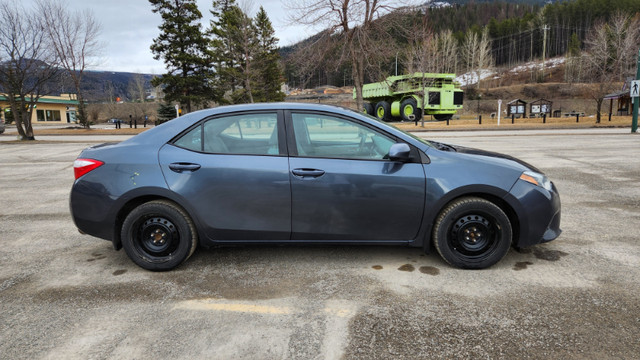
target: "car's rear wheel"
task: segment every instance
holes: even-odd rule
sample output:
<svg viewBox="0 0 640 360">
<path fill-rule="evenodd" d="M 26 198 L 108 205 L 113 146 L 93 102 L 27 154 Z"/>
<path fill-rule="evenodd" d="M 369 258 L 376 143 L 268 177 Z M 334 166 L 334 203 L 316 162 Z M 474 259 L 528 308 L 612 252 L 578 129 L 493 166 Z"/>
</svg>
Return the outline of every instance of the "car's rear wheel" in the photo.
<svg viewBox="0 0 640 360">
<path fill-rule="evenodd" d="M 198 239 L 196 230 L 192 220 L 184 210 L 170 201 L 159 200 L 142 204 L 129 213 L 122 226 L 121 235 L 123 247 L 130 259 L 143 268 L 154 271 L 164 271 L 173 269 L 188 259 L 196 249 Z"/>
<path fill-rule="evenodd" d="M 433 231 L 433 240 L 436 248 L 443 259 L 453 266 L 471 269 L 480 269 L 490 267 L 502 259 L 507 253 L 510 247 L 512 239 L 512 228 L 508 217 L 501 208 L 491 202 L 481 198 L 473 197 L 457 199 L 451 203 L 441 212 L 436 221 Z"/>
</svg>

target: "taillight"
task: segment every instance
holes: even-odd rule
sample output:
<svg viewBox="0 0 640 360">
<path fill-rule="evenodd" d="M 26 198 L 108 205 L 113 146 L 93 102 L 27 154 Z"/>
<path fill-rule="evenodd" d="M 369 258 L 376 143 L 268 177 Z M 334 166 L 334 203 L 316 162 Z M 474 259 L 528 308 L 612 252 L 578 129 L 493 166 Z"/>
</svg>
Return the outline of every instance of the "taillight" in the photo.
<svg viewBox="0 0 640 360">
<path fill-rule="evenodd" d="M 75 179 L 79 178 L 93 170 L 103 165 L 105 163 L 99 160 L 89 159 L 85 159 L 79 158 L 74 161 L 74 171 Z"/>
</svg>

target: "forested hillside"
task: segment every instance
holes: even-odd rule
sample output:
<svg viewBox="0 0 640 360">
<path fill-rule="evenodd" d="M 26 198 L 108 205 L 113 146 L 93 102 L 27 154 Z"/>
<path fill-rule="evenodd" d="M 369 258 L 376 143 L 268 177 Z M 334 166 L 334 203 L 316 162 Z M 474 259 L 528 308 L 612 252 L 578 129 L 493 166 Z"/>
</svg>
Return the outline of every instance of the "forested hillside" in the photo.
<svg viewBox="0 0 640 360">
<path fill-rule="evenodd" d="M 430 7 L 427 1 L 423 6 L 399 9 L 377 20 L 381 30 L 392 35 L 395 43 L 387 45 L 381 60 L 377 60 L 377 71 L 366 72 L 367 81 L 376 81 L 395 72 L 397 62 L 400 74 L 415 67 L 416 58 L 409 53 L 418 40 L 415 35 L 419 32 L 432 39 L 434 52 L 443 52 L 442 43 L 452 38 L 456 48 L 449 59 L 440 60 L 444 65 L 445 70 L 462 73 L 482 66 L 469 64 L 471 46 L 486 45 L 490 55 L 487 67 L 512 67 L 520 63 L 540 59 L 544 54 L 547 58 L 566 54 L 571 48 L 574 55 L 586 49 L 589 36 L 597 25 L 608 22 L 617 14 L 628 15 L 631 19 L 640 17 L 640 0 L 572 0 L 551 2 L 547 1 L 470 1 L 448 1 L 452 6 Z M 312 39 L 280 50 L 286 65 L 286 79 L 291 86 L 306 87 L 329 84 L 337 86 L 350 85 L 350 67 L 348 63 L 337 63 L 334 56 L 313 60 L 313 66 L 308 66 L 309 58 L 300 59 L 302 54 L 314 53 L 308 49 L 317 43 Z M 482 45 L 483 32 L 488 43 Z M 434 71 L 444 68 L 439 64 Z"/>
</svg>

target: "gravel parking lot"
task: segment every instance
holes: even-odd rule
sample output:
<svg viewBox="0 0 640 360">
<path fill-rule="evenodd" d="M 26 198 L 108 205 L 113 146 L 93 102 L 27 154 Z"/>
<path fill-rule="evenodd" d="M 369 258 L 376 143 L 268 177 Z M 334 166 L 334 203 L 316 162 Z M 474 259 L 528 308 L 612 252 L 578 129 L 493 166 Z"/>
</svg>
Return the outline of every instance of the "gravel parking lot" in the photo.
<svg viewBox="0 0 640 360">
<path fill-rule="evenodd" d="M 322 246 L 318 247 L 233 247 L 198 251 L 186 264 L 169 273 L 151 273 L 131 263 L 123 251 L 115 252 L 109 242 L 78 234 L 69 215 L 68 197 L 73 178 L 72 162 L 81 149 L 103 139 L 92 136 L 44 139 L 34 144 L 0 143 L 0 359 L 204 358 L 209 359 L 283 359 L 554 358 L 572 359 L 639 358 L 640 346 L 640 137 L 625 129 L 582 131 L 475 132 L 419 134 L 435 140 L 507 153 L 538 166 L 557 184 L 563 201 L 562 236 L 555 241 L 518 252 L 513 250 L 497 265 L 488 270 L 467 271 L 450 268 L 436 253 L 426 255 L 412 248 Z"/>
</svg>

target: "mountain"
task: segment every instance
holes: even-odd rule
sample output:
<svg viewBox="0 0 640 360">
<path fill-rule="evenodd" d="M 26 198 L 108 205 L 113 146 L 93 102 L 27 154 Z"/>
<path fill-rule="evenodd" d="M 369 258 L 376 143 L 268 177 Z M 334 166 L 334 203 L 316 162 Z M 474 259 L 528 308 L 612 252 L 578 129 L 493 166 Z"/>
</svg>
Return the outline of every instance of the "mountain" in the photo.
<svg viewBox="0 0 640 360">
<path fill-rule="evenodd" d="M 129 99 L 137 97 L 136 95 L 129 93 L 133 91 L 131 86 L 135 81 L 137 76 L 143 76 L 146 91 L 151 89 L 150 80 L 156 75 L 148 74 L 142 74 L 126 72 L 100 71 L 85 71 L 82 82 L 82 89 L 85 99 L 90 102 L 98 102 L 114 100 L 118 97 L 125 101 Z M 71 83 L 68 81 L 61 85 L 60 93 L 74 93 L 75 91 Z"/>
</svg>

